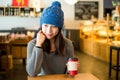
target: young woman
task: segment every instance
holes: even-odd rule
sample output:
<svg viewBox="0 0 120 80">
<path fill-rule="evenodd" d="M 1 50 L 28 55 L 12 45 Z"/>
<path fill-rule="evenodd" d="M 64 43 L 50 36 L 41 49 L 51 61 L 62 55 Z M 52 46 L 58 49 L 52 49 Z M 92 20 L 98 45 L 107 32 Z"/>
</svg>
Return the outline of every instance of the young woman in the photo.
<svg viewBox="0 0 120 80">
<path fill-rule="evenodd" d="M 74 50 L 72 42 L 68 39 L 64 37 L 63 36 L 61 32 L 62 26 L 63 28 L 64 20 L 64 15 L 62 9 L 61 11 L 61 6 L 60 2 L 56 1 L 52 3 L 52 5 L 44 10 L 40 18 L 40 25 L 41 25 L 39 29 L 35 39 L 31 40 L 28 44 L 27 49 L 27 59 L 26 70 L 30 77 L 31 76 L 43 75 L 50 74 L 61 74 L 65 73 L 66 69 L 67 58 L 75 56 L 74 55 Z"/>
</svg>

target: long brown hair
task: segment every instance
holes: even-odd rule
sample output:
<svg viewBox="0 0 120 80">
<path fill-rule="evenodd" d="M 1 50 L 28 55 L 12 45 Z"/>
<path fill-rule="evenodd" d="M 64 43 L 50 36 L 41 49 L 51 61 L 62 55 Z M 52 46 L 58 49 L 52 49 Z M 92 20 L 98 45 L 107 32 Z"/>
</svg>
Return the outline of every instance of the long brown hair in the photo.
<svg viewBox="0 0 120 80">
<path fill-rule="evenodd" d="M 55 54 L 59 55 L 64 56 L 64 52 L 65 42 L 63 36 L 61 32 L 61 29 L 59 29 L 59 31 L 57 35 L 55 37 L 55 45 L 56 49 Z M 46 38 L 42 46 L 43 50 L 44 51 L 48 53 L 50 53 L 50 50 L 51 48 L 49 39 Z M 34 38 L 36 38 L 37 32 L 40 30 L 42 30 L 42 27 L 40 27 L 37 31 Z"/>
</svg>

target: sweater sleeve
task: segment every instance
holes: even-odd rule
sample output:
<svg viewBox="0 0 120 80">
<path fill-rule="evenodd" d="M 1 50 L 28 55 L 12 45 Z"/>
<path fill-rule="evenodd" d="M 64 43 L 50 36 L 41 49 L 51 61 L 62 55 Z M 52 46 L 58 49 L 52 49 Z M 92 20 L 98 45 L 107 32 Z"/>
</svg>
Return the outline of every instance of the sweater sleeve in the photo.
<svg viewBox="0 0 120 80">
<path fill-rule="evenodd" d="M 74 48 L 73 44 L 71 40 L 66 38 L 65 41 L 66 39 L 66 53 L 68 53 L 68 55 L 67 59 L 71 57 L 75 57 L 74 54 Z M 64 72 L 64 74 L 68 74 L 67 65 Z"/>
<path fill-rule="evenodd" d="M 73 43 L 70 39 L 66 39 L 67 43 L 66 45 L 67 51 L 65 51 L 69 54 L 68 59 L 70 57 L 74 57 L 74 48 Z"/>
<path fill-rule="evenodd" d="M 27 57 L 26 70 L 29 76 L 37 76 L 38 73 L 40 73 L 42 63 L 43 59 L 43 49 L 41 48 L 36 47 L 34 41 L 30 41 L 27 46 Z"/>
</svg>

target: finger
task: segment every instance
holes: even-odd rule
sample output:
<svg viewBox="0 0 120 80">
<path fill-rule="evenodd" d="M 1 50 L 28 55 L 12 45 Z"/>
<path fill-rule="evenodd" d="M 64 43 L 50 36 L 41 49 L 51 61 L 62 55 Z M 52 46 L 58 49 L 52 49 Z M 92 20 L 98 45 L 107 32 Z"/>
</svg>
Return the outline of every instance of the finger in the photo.
<svg viewBox="0 0 120 80">
<path fill-rule="evenodd" d="M 41 29 L 40 32 L 44 35 L 45 37 L 45 35 Z"/>
<path fill-rule="evenodd" d="M 68 66 L 68 63 L 66 63 L 66 66 Z"/>
<path fill-rule="evenodd" d="M 41 29 L 38 33 L 39 34 L 44 35 L 44 34 Z"/>
<path fill-rule="evenodd" d="M 41 30 L 37 33 L 42 33 L 42 30 Z"/>
</svg>

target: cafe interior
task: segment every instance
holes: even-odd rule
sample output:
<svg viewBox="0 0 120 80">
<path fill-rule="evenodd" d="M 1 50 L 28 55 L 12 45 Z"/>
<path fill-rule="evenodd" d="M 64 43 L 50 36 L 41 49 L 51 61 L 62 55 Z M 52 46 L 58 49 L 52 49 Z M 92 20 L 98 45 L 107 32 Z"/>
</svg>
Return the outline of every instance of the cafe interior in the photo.
<svg viewBox="0 0 120 80">
<path fill-rule="evenodd" d="M 119 54 L 120 48 L 120 0 L 4 0 L 0 1 L 0 80 L 120 80 L 120 52 Z M 80 67 L 78 71 L 78 74 L 71 78 L 66 78 L 64 74 L 52 75 L 48 75 L 40 77 L 31 77 L 27 74 L 26 69 L 27 46 L 27 43 L 34 38 L 35 33 L 39 27 L 40 25 L 40 17 L 44 9 L 50 5 L 53 1 L 58 1 L 61 3 L 61 7 L 64 13 L 64 26 L 62 30 L 62 34 L 66 37 L 70 39 L 72 41 L 74 48 L 74 53 L 80 62 Z"/>
</svg>

